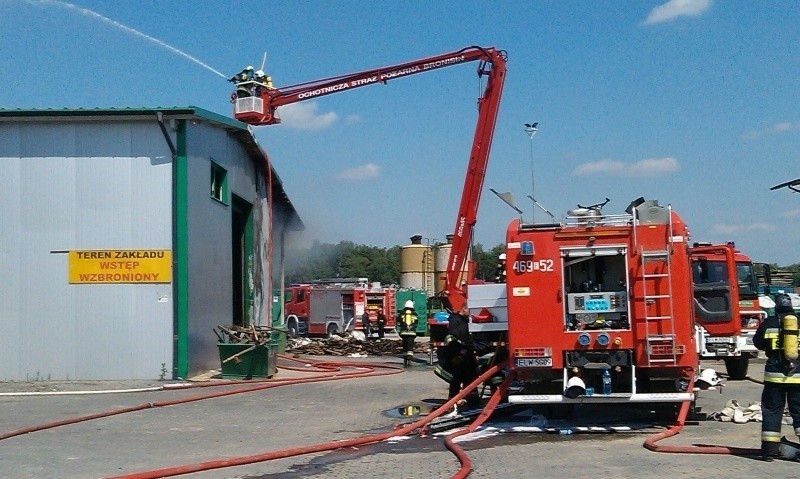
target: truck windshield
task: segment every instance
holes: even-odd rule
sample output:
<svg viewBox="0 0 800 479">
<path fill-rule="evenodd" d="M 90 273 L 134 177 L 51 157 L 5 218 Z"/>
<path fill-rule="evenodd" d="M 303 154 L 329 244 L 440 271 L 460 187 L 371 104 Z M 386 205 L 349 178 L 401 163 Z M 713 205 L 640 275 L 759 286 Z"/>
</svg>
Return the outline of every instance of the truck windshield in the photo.
<svg viewBox="0 0 800 479">
<path fill-rule="evenodd" d="M 739 293 L 741 297 L 754 296 L 758 294 L 758 287 L 757 278 L 752 263 L 746 262 L 737 262 L 736 265 Z"/>
</svg>

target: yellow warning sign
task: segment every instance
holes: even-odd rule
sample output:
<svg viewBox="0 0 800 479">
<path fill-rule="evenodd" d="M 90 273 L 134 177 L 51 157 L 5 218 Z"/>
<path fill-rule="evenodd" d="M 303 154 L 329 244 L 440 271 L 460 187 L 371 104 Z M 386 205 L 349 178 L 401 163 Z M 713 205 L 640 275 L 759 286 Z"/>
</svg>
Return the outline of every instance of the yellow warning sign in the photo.
<svg viewBox="0 0 800 479">
<path fill-rule="evenodd" d="M 69 284 L 126 283 L 170 283 L 172 279 L 172 263 L 171 250 L 74 250 L 69 252 Z"/>
</svg>

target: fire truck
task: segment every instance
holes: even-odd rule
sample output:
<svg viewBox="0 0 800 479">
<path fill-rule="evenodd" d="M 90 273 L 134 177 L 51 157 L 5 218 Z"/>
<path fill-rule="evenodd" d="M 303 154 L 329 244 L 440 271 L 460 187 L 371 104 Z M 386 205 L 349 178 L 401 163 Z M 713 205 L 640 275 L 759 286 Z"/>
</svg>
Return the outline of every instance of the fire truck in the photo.
<svg viewBox="0 0 800 479">
<path fill-rule="evenodd" d="M 768 314 L 760 308 L 758 293 L 758 280 L 752 260 L 746 255 L 737 250 L 734 254 L 738 298 L 732 297 L 726 292 L 726 286 L 732 282 L 726 263 L 726 257 L 706 243 L 695 243 L 691 249 L 693 278 L 695 319 L 697 323 L 697 340 L 700 356 L 704 359 L 718 359 L 724 361 L 729 379 L 741 380 L 746 378 L 750 359 L 757 357 L 758 351 L 753 344 L 752 340 L 756 330 Z M 737 299 L 740 311 L 740 318 L 731 317 L 726 311 L 726 301 Z"/>
<path fill-rule="evenodd" d="M 664 411 L 676 411 L 677 404 L 694 401 L 693 383 L 699 364 L 695 332 L 694 303 L 689 229 L 673 208 L 639 198 L 630 204 L 624 214 L 604 215 L 601 208 L 609 201 L 571 210 L 563 223 L 523 224 L 519 219 L 511 222 L 506 235 L 507 311 L 510 366 L 521 386 L 508 396 L 511 403 L 662 403 Z M 698 254 L 719 254 L 730 278 L 736 277 L 734 249 L 731 245 L 705 246 Z M 737 283 L 715 285 L 726 299 L 724 314 L 738 319 L 739 315 Z M 572 384 L 583 384 L 585 388 L 578 397 L 564 395 Z"/>
<path fill-rule="evenodd" d="M 395 288 L 383 286 L 379 283 L 371 283 L 365 278 L 337 278 L 328 280 L 318 280 L 308 284 L 292 285 L 286 288 L 285 311 L 288 331 L 290 336 L 321 335 L 331 336 L 362 327 L 361 317 L 365 311 L 370 315 L 371 322 L 376 323 L 378 310 L 382 309 L 387 319 L 384 330 L 394 329 L 396 309 L 395 302 Z"/>
<path fill-rule="evenodd" d="M 461 280 L 464 270 L 474 271 L 474 265 L 469 266 L 468 255 L 477 218 L 477 212 L 480 199 L 505 79 L 507 56 L 506 51 L 488 47 L 470 46 L 457 51 L 399 64 L 283 87 L 274 87 L 269 76 L 261 80 L 235 77 L 236 90 L 231 97 L 234 107 L 234 115 L 237 120 L 253 125 L 271 125 L 280 123 L 278 107 L 370 85 L 385 84 L 392 80 L 474 61 L 478 62 L 477 72 L 479 81 L 487 80 L 482 95 L 478 100 L 478 117 L 472 145 L 454 231 L 454 236 L 447 267 L 443 299 L 448 310 L 458 310 L 466 304 L 467 284 Z"/>
</svg>

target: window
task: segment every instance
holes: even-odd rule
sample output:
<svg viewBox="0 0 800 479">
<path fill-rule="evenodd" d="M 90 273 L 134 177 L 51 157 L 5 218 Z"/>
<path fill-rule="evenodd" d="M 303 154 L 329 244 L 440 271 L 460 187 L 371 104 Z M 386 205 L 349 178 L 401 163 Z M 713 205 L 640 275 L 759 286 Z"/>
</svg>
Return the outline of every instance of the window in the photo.
<svg viewBox="0 0 800 479">
<path fill-rule="evenodd" d="M 228 204 L 228 195 L 227 172 L 224 168 L 212 161 L 211 160 L 210 179 L 210 196 L 215 199 L 225 204 Z"/>
</svg>

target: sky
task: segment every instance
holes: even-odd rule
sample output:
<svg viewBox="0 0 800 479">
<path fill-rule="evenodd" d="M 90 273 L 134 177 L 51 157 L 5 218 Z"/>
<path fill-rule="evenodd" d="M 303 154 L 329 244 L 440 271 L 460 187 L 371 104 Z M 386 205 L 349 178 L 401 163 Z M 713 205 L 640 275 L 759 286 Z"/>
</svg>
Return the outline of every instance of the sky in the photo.
<svg viewBox="0 0 800 479">
<path fill-rule="evenodd" d="M 480 1 L 210 1 L 0 0 L 0 109 L 196 106 L 231 117 L 229 77 L 248 65 L 261 66 L 279 87 L 427 58 L 474 45 L 507 51 L 507 74 L 475 231 L 475 242 L 490 248 L 503 242 L 509 222 L 520 216 L 488 190 L 513 193 L 525 221 L 550 222 L 550 218 L 526 198 L 531 194 L 560 221 L 569 209 L 610 199 L 603 212 L 620 213 L 639 196 L 671 205 L 689 226 L 693 241 L 733 242 L 755 260 L 785 265 L 800 263 L 800 193 L 769 188 L 800 176 L 800 2 L 785 0 L 766 2 L 736 0 Z M 476 101 L 484 88 L 471 62 L 281 107 L 282 124 L 253 128 L 257 141 L 267 152 L 307 230 L 296 241 L 352 242 L 384 247 L 408 244 L 411 235 L 421 234 L 426 242 L 442 241 L 453 232 L 477 117 Z M 538 131 L 530 137 L 523 124 L 538 122 Z"/>
</svg>

